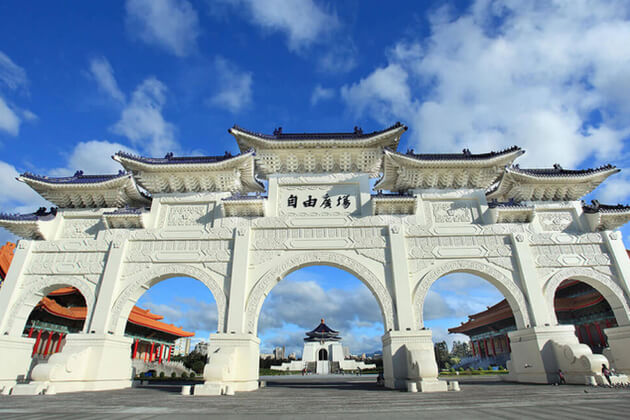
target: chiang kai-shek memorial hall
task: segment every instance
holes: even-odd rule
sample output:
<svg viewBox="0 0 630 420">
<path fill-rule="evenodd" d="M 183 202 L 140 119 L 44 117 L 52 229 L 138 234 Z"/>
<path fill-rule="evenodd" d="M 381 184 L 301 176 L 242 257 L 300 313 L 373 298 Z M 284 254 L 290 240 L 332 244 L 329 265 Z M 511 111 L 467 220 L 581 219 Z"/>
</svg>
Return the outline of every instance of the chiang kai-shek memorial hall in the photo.
<svg viewBox="0 0 630 420">
<path fill-rule="evenodd" d="M 54 211 L 0 216 L 0 225 L 21 237 L 0 294 L 0 359 L 13 362 L 0 364 L 0 387 L 16 394 L 67 392 L 131 387 L 131 338 L 124 335 L 126 323 L 137 300 L 151 286 L 167 278 L 187 276 L 203 282 L 213 294 L 218 307 L 218 331 L 211 335 L 204 384 L 194 387 L 196 396 L 258 389 L 259 340 L 257 334 L 259 314 L 266 296 L 288 273 L 309 265 L 331 265 L 353 274 L 369 288 L 380 306 L 384 328 L 382 339 L 385 387 L 445 392 L 447 384 L 439 379 L 430 330 L 423 328 L 423 306 L 430 286 L 443 275 L 460 272 L 475 274 L 499 288 L 512 312 L 516 328 L 508 333 L 510 348 L 510 379 L 521 382 L 546 383 L 555 381 L 558 368 L 564 371 L 568 382 L 583 384 L 589 376 L 602 383 L 601 364 L 614 363 L 617 371 L 630 373 L 630 263 L 618 227 L 630 220 L 630 207 L 603 205 L 589 207 L 579 200 L 620 169 L 610 166 L 579 170 L 522 168 L 512 162 L 526 151 L 518 147 L 487 153 L 421 154 L 396 151 L 406 127 L 399 123 L 383 130 L 366 134 L 358 128 L 349 133 L 286 133 L 260 134 L 235 126 L 229 130 L 241 149 L 238 155 L 151 158 L 119 152 L 112 157 L 125 169 L 113 175 L 88 175 L 81 172 L 61 178 L 24 173 L 18 178 L 59 208 Z M 62 287 L 75 287 L 86 298 L 86 325 L 80 333 L 68 334 L 63 350 L 28 372 L 34 339 L 22 335 L 29 315 L 44 295 Z M 553 308 L 555 290 L 567 279 L 584 282 L 605 296 L 618 326 L 604 329 L 609 349 L 604 357 L 578 341 L 573 325 L 560 325 Z M 30 382 L 16 384 L 16 380 L 27 377 Z"/>
</svg>

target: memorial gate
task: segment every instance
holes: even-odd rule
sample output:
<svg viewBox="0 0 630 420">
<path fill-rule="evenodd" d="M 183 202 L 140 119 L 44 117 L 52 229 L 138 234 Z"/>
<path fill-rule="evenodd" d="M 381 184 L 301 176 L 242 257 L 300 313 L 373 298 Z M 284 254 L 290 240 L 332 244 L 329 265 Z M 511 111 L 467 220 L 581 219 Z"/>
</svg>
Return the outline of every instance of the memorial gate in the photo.
<svg viewBox="0 0 630 420">
<path fill-rule="evenodd" d="M 439 381 L 430 330 L 423 328 L 423 305 L 430 285 L 445 274 L 464 272 L 482 277 L 503 292 L 514 314 L 518 330 L 509 333 L 511 347 L 510 378 L 520 382 L 549 383 L 562 368 L 569 382 L 584 383 L 586 376 L 601 379 L 601 363 L 613 363 L 618 371 L 630 372 L 630 263 L 620 233 L 613 230 L 630 220 L 630 206 L 586 205 L 578 200 L 619 170 L 611 166 L 582 170 L 520 168 L 512 162 L 525 152 L 519 146 L 492 153 L 422 154 L 395 151 L 406 127 L 399 123 L 379 132 L 291 134 L 278 129 L 270 136 L 235 127 L 229 130 L 239 144 L 240 155 L 149 158 L 120 152 L 113 156 L 125 170 L 113 175 L 86 175 L 79 171 L 72 177 L 56 178 L 26 173 L 19 178 L 59 208 L 26 215 L 0 215 L 0 225 L 21 237 L 0 296 L 0 389 L 22 394 L 114 389 L 131 386 L 131 339 L 124 335 L 126 321 L 136 301 L 151 286 L 168 278 L 186 276 L 202 281 L 214 295 L 218 310 L 218 331 L 210 336 L 209 361 L 204 371 L 205 384 L 194 387 L 197 395 L 256 390 L 258 386 L 259 340 L 257 336 L 258 317 L 266 296 L 288 273 L 309 265 L 331 265 L 353 274 L 371 290 L 380 307 L 385 331 L 382 338 L 385 385 L 390 388 L 407 388 L 412 383 L 423 392 L 446 391 L 446 382 Z M 24 326 L 34 306 L 51 291 L 64 286 L 76 287 L 86 299 L 88 313 L 82 333 L 68 335 L 64 349 L 31 370 L 28 384 L 15 384 L 28 376 L 33 339 L 23 336 Z M 605 329 L 609 344 L 608 359 L 578 342 L 572 326 L 558 325 L 553 306 L 554 291 L 566 278 L 585 282 L 600 292 L 613 309 L 619 327 Z"/>
</svg>

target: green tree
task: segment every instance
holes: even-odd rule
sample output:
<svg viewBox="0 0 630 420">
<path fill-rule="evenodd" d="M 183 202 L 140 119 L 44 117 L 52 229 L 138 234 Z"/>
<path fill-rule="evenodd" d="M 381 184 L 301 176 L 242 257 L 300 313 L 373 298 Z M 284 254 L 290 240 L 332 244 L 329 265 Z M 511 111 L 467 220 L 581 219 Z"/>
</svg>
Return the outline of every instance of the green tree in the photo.
<svg viewBox="0 0 630 420">
<path fill-rule="evenodd" d="M 450 356 L 446 342 L 442 341 L 434 344 L 434 348 L 436 360 L 438 365 L 438 369 L 442 370 L 451 366 L 447 366 Z"/>
</svg>

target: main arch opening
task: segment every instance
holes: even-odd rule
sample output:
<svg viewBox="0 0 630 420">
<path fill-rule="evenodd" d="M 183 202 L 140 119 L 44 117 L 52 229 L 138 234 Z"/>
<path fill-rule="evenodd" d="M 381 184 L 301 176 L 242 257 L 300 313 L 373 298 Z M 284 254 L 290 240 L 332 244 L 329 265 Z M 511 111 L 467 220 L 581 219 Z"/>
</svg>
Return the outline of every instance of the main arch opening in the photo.
<svg viewBox="0 0 630 420">
<path fill-rule="evenodd" d="M 617 326 L 617 320 L 610 304 L 600 292 L 590 285 L 578 280 L 568 279 L 561 282 L 554 293 L 554 309 L 558 323 L 562 325 L 573 325 L 579 342 L 588 345 L 594 353 L 601 354 L 608 345 L 605 329 Z"/>
<path fill-rule="evenodd" d="M 505 372 L 507 362 L 510 358 L 511 348 L 508 333 L 517 329 L 517 321 L 508 299 L 504 299 L 504 294 L 488 280 L 479 276 L 465 272 L 455 272 L 440 277 L 429 289 L 424 300 L 423 313 L 424 327 L 431 329 L 438 369 L 443 373 L 456 371 L 463 372 L 481 369 Z"/>
<path fill-rule="evenodd" d="M 207 360 L 209 335 L 217 331 L 218 313 L 216 302 L 208 287 L 200 281 L 190 277 L 169 277 L 156 280 L 148 290 L 143 293 L 129 312 L 125 324 L 124 335 L 133 339 L 130 354 L 136 375 L 142 377 L 176 377 L 192 378 L 202 375 Z"/>
<path fill-rule="evenodd" d="M 31 353 L 35 364 L 47 359 L 53 354 L 62 351 L 68 333 L 81 333 L 84 329 L 88 308 L 86 300 L 82 293 L 76 287 L 68 286 L 54 289 L 50 292 L 37 303 L 29 315 L 23 331 L 23 336 L 36 339 Z"/>
<path fill-rule="evenodd" d="M 258 322 L 258 334 L 261 340 L 260 373 L 264 375 L 279 371 L 296 374 L 333 374 L 367 372 L 375 373 L 382 368 L 382 348 L 381 337 L 384 331 L 382 310 L 370 290 L 362 281 L 345 270 L 326 265 L 304 267 L 292 272 L 275 285 L 263 303 Z"/>
</svg>

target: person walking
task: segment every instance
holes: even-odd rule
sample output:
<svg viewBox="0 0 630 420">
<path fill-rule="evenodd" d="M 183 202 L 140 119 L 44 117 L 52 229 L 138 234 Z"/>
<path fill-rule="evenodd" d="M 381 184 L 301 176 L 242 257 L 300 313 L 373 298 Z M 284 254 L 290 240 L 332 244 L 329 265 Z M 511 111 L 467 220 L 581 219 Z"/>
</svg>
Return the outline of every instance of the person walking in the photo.
<svg viewBox="0 0 630 420">
<path fill-rule="evenodd" d="M 609 386 L 612 386 L 611 379 L 610 380 L 611 373 L 610 371 L 605 364 L 602 364 L 602 373 L 608 382 Z"/>
<path fill-rule="evenodd" d="M 559 385 L 562 384 L 566 384 L 566 381 L 565 376 L 561 369 L 558 369 Z"/>
</svg>

